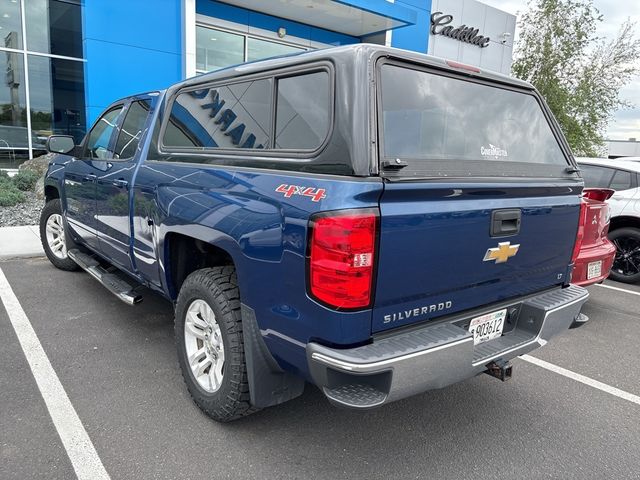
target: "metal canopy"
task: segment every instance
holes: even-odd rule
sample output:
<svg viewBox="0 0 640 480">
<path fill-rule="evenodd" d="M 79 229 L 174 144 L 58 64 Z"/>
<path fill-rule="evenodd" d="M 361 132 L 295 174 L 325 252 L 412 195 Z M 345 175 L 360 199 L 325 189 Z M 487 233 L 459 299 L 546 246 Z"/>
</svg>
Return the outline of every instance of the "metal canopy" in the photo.
<svg viewBox="0 0 640 480">
<path fill-rule="evenodd" d="M 416 23 L 416 12 L 400 5 L 391 3 L 385 0 L 219 0 L 224 3 L 321 28 L 345 34 L 356 37 L 360 37 Z"/>
</svg>

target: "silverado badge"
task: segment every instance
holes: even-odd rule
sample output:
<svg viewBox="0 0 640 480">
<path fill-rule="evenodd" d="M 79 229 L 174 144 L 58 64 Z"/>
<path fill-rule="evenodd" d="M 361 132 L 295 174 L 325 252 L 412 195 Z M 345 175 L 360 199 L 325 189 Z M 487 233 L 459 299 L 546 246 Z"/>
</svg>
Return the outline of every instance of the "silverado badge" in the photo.
<svg viewBox="0 0 640 480">
<path fill-rule="evenodd" d="M 520 245 L 511 245 L 510 242 L 499 242 L 497 247 L 488 249 L 484 257 L 483 261 L 490 261 L 495 260 L 495 263 L 502 263 L 506 262 L 509 258 L 515 256 L 517 253 Z"/>
</svg>

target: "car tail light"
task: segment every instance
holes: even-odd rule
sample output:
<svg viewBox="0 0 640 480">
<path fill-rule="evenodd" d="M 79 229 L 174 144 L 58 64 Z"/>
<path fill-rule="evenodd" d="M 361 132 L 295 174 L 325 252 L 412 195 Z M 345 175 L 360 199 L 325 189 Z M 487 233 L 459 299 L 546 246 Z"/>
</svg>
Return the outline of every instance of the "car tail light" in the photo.
<svg viewBox="0 0 640 480">
<path fill-rule="evenodd" d="M 611 198 L 615 192 L 615 191 L 611 189 L 593 188 L 583 189 L 583 197 L 602 202 L 604 202 Z"/>
<path fill-rule="evenodd" d="M 368 307 L 372 301 L 372 289 L 376 251 L 378 224 L 378 210 L 365 209 L 367 210 L 352 210 L 324 213 L 311 218 L 308 257 L 309 290 L 312 297 L 329 306 L 340 309 L 355 309 Z"/>
<path fill-rule="evenodd" d="M 579 221 L 577 233 L 573 251 L 572 256 L 571 263 L 575 263 L 580 252 L 584 238 L 586 221 L 587 215 L 587 203 L 583 200 L 581 200 L 580 206 Z"/>
</svg>

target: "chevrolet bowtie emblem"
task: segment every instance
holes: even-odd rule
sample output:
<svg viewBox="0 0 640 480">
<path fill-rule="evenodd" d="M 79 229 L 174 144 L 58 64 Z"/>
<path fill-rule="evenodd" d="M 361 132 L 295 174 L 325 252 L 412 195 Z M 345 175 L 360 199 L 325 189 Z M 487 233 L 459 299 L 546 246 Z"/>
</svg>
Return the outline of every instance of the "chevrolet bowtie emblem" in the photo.
<svg viewBox="0 0 640 480">
<path fill-rule="evenodd" d="M 483 261 L 490 261 L 495 260 L 495 263 L 502 263 L 506 262 L 509 258 L 515 256 L 517 253 L 520 245 L 511 245 L 510 242 L 499 242 L 498 247 L 494 248 L 489 248 L 486 253 L 484 257 Z"/>
</svg>

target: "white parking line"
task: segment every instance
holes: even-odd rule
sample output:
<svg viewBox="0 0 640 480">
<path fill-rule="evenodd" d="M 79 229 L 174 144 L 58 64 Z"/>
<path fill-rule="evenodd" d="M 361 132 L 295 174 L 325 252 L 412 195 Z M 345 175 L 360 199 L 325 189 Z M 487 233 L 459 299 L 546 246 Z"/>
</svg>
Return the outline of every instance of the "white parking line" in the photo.
<svg viewBox="0 0 640 480">
<path fill-rule="evenodd" d="M 592 387 L 607 393 L 631 402 L 640 405 L 640 396 L 635 395 L 611 386 L 585 376 L 576 373 L 558 366 L 529 355 L 521 355 L 521 359 L 533 364 L 564 376 Z"/>
<path fill-rule="evenodd" d="M 0 296 L 45 403 L 77 476 L 80 480 L 106 480 L 110 478 L 103 465 L 87 433 L 52 366 L 34 330 L 4 274 L 0 268 Z"/>
<path fill-rule="evenodd" d="M 640 296 L 640 292 L 630 290 L 617 287 L 615 287 L 603 284 L 597 284 L 595 285 L 604 288 L 606 288 L 631 294 Z"/>
</svg>

